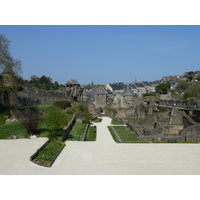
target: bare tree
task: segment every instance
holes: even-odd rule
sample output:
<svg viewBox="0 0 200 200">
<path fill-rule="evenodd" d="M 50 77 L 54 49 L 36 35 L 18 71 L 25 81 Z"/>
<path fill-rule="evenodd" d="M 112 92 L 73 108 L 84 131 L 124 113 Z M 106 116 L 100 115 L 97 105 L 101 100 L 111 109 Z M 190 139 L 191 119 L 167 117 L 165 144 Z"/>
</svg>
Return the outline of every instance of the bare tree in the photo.
<svg viewBox="0 0 200 200">
<path fill-rule="evenodd" d="M 17 89 L 18 89 L 17 85 L 17 77 L 20 75 L 21 71 L 21 61 L 18 60 L 13 58 L 10 54 L 9 49 L 10 42 L 5 36 L 5 35 L 0 34 L 0 92 L 7 93 L 10 99 L 10 101 L 13 101 L 16 95 Z"/>
<path fill-rule="evenodd" d="M 41 111 L 37 108 L 26 108 L 28 109 L 24 109 L 20 112 L 17 113 L 19 113 L 19 117 L 21 121 L 23 126 L 27 129 L 27 131 L 30 135 L 33 134 L 33 135 L 37 134 L 37 129 L 39 120 L 41 119 L 42 115 Z"/>
</svg>

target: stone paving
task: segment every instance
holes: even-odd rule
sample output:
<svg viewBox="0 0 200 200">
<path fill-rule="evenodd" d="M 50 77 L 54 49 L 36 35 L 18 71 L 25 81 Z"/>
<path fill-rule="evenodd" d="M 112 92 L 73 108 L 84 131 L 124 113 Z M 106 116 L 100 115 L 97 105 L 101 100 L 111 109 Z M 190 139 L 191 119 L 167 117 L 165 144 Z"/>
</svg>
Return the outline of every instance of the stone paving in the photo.
<svg viewBox="0 0 200 200">
<path fill-rule="evenodd" d="M 17 174 L 21 175 L 25 174 L 30 175 L 39 174 L 43 175 L 47 174 L 49 175 L 53 174 L 58 175 L 180 175 L 200 175 L 200 144 L 154 144 L 156 143 L 148 144 L 131 144 L 115 143 L 107 127 L 111 124 L 111 119 L 107 117 L 103 117 L 102 123 L 96 123 L 97 129 L 97 141 L 93 142 L 81 142 L 67 141 L 66 146 L 61 153 L 51 168 L 42 167 L 30 162 L 29 158 L 48 138 L 27 139 L 9 140 L 0 140 L 0 174 Z"/>
</svg>

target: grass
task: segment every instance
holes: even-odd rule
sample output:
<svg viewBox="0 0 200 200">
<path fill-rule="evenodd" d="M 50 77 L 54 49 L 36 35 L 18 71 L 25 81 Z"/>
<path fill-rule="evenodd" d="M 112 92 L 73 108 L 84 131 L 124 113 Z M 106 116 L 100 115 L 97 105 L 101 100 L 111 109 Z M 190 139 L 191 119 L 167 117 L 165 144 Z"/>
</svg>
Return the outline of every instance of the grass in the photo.
<svg viewBox="0 0 200 200">
<path fill-rule="evenodd" d="M 90 126 L 86 137 L 86 141 L 96 141 L 96 126 Z"/>
<path fill-rule="evenodd" d="M 25 127 L 21 125 L 21 122 L 14 122 L 9 124 L 3 125 L 1 125 L 0 128 L 0 139 L 7 139 L 11 137 L 11 136 L 26 137 L 27 139 L 28 135 L 28 134 L 25 128 L 23 128 Z"/>
<path fill-rule="evenodd" d="M 56 140 L 52 139 L 39 153 L 34 159 L 33 162 L 34 160 L 37 164 L 46 165 L 52 161 L 58 153 L 63 146 L 65 146 L 65 143 L 58 140 Z"/>
<path fill-rule="evenodd" d="M 103 120 L 101 118 L 97 118 L 94 122 L 97 123 L 99 123 Z"/>
<path fill-rule="evenodd" d="M 80 123 L 76 123 L 71 131 L 68 136 L 67 140 L 74 141 L 81 141 L 86 127 L 86 124 Z"/>
<path fill-rule="evenodd" d="M 121 125 L 123 124 L 119 122 L 118 119 L 113 117 L 111 123 L 111 124 L 116 125 Z"/>
<path fill-rule="evenodd" d="M 119 142 L 117 138 L 116 135 L 113 130 L 111 126 L 108 126 L 108 128 L 113 138 L 116 143 L 120 143 Z"/>
<path fill-rule="evenodd" d="M 20 121 L 16 122 L 13 122 L 8 124 L 2 125 L 0 127 L 0 139 L 8 139 L 12 137 L 12 136 L 23 137 L 28 138 L 29 136 L 28 132 L 27 131 L 23 125 L 22 125 Z M 50 128 L 46 125 L 44 121 L 40 121 L 38 125 L 38 137 L 48 137 L 49 131 L 50 133 Z"/>
<path fill-rule="evenodd" d="M 29 134 L 28 134 L 26 129 L 21 125 L 21 122 L 15 122 L 4 125 L 6 118 L 3 116 L 9 116 L 10 111 L 9 113 L 6 109 L 6 113 L 1 111 L 0 116 L 0 121 L 3 125 L 0 124 L 0 139 L 7 139 L 14 135 L 14 136 L 25 137 L 29 138 Z M 74 114 L 78 114 L 89 115 L 88 111 L 82 106 L 76 104 L 72 104 L 72 106 L 66 113 L 65 111 L 65 116 L 68 122 L 70 122 L 73 117 Z M 69 141 L 70 140 L 81 140 L 81 138 L 84 132 L 86 124 L 83 125 L 77 124 L 75 128 L 72 133 L 70 133 Z M 38 125 L 38 137 L 48 137 L 51 131 L 50 127 L 48 127 L 44 120 L 41 120 Z M 12 109 L 21 109 L 37 107 L 38 108 L 43 112 L 47 112 L 55 108 L 55 106 L 51 105 L 40 105 L 38 106 L 21 107 L 16 107 Z"/>
<path fill-rule="evenodd" d="M 118 134 L 122 141 L 122 142 L 126 143 L 127 142 L 134 142 L 138 140 L 137 135 L 133 133 L 129 133 L 126 131 L 124 126 L 113 126 L 113 127 Z M 119 142 L 113 131 L 111 127 L 109 127 L 109 132 L 110 130 L 112 137 L 113 135 L 113 139 L 117 142 Z"/>
<path fill-rule="evenodd" d="M 42 119 L 38 124 L 38 129 L 37 127 L 38 133 L 38 137 L 48 137 L 49 136 L 49 132 L 51 131 L 50 127 L 48 126 L 47 125 Z"/>
</svg>

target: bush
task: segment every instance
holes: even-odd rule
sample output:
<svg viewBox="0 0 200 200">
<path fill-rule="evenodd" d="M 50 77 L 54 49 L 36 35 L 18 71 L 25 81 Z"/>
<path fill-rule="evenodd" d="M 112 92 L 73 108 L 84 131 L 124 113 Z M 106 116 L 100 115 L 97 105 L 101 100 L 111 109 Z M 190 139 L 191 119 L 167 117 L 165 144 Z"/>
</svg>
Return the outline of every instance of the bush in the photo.
<svg viewBox="0 0 200 200">
<path fill-rule="evenodd" d="M 50 126 L 52 134 L 51 132 L 50 137 L 53 136 L 53 138 L 56 132 L 60 132 L 64 127 L 67 123 L 68 122 L 66 118 L 65 114 L 61 109 L 57 108 L 50 110 L 47 114 L 46 112 L 44 119 L 47 125 Z"/>
<path fill-rule="evenodd" d="M 51 138 L 63 137 L 63 132 L 62 131 L 58 131 L 56 132 L 53 131 L 49 132 L 48 138 L 50 139 Z"/>
<path fill-rule="evenodd" d="M 7 117 L 11 117 L 10 108 L 1 104 L 0 105 L 0 125 L 1 125 L 5 124 Z"/>
<path fill-rule="evenodd" d="M 53 104 L 53 105 L 62 109 L 65 109 L 71 107 L 71 103 L 68 101 L 55 101 Z"/>
<path fill-rule="evenodd" d="M 40 120 L 42 115 L 39 109 L 37 108 L 28 108 L 21 111 L 17 111 L 20 112 L 20 116 L 22 123 L 22 125 L 26 128 L 28 133 L 31 134 L 37 134 L 37 129 L 39 121 Z"/>
<path fill-rule="evenodd" d="M 92 120 L 93 120 L 93 116 L 86 116 L 82 121 L 82 123 L 89 123 L 91 119 Z"/>
</svg>

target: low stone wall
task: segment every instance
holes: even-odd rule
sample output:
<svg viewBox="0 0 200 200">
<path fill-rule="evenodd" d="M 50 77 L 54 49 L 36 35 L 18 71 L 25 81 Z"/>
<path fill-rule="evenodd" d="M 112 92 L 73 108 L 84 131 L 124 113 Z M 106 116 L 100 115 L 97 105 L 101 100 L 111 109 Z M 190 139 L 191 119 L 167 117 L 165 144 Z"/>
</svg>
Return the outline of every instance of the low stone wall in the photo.
<svg viewBox="0 0 200 200">
<path fill-rule="evenodd" d="M 33 163 L 38 164 L 45 167 L 51 167 L 55 161 L 58 156 L 61 152 L 65 146 L 62 146 L 56 155 L 50 163 L 46 164 L 40 164 L 33 160 L 38 156 L 38 155 L 40 151 L 42 151 L 46 146 L 52 139 L 53 138 L 50 139 L 41 146 L 30 158 L 30 161 L 35 162 Z"/>
<path fill-rule="evenodd" d="M 87 124 L 82 138 L 82 141 L 85 141 L 86 139 L 87 133 L 89 129 L 90 125 L 91 124 Z"/>
<path fill-rule="evenodd" d="M 63 142 L 65 142 L 69 134 L 76 122 L 76 116 L 75 114 L 69 124 L 65 127 L 64 127 L 63 131 L 64 135 L 62 139 Z"/>
</svg>

